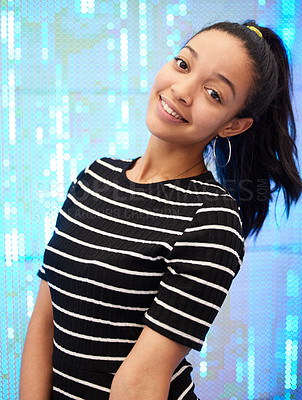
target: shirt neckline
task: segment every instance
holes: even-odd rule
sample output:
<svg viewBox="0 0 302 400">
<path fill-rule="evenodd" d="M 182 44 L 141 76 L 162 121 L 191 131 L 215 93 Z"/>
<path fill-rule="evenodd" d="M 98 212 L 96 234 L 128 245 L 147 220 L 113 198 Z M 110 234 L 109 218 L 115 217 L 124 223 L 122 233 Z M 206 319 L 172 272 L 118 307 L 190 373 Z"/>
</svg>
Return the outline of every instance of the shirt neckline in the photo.
<svg viewBox="0 0 302 400">
<path fill-rule="evenodd" d="M 147 183 L 140 183 L 133 181 L 128 178 L 126 174 L 127 170 L 131 168 L 136 161 L 142 157 L 137 157 L 129 161 L 125 162 L 125 164 L 122 168 L 121 176 L 122 180 L 130 186 L 140 187 L 143 188 L 159 186 L 171 183 L 180 182 L 187 182 L 194 179 L 194 180 L 198 180 L 204 182 L 214 179 L 212 174 L 211 171 L 207 171 L 198 175 L 196 175 L 191 177 L 181 178 L 176 178 L 157 182 Z"/>
</svg>

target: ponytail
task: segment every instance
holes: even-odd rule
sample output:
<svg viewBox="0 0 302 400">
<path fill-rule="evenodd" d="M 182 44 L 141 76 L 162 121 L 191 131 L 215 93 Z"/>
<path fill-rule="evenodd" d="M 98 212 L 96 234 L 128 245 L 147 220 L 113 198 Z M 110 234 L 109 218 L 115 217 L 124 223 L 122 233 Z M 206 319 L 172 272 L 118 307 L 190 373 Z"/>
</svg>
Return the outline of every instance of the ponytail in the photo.
<svg viewBox="0 0 302 400">
<path fill-rule="evenodd" d="M 252 126 L 246 131 L 240 134 L 229 138 L 232 146 L 232 158 L 226 167 L 217 167 L 218 176 L 221 182 L 237 201 L 241 209 L 244 237 L 254 234 L 258 234 L 268 213 L 270 201 L 274 192 L 279 193 L 282 188 L 284 196 L 286 214 L 289 215 L 291 205 L 299 199 L 302 189 L 302 182 L 296 164 L 297 157 L 295 121 L 291 102 L 292 80 L 287 54 L 281 39 L 271 29 L 257 26 L 254 21 L 248 21 L 242 25 L 227 22 L 215 24 L 203 30 L 215 29 L 224 31 L 240 39 L 243 43 L 253 63 L 254 83 L 252 92 L 246 101 L 244 108 L 236 117 L 251 117 L 254 121 Z M 219 164 L 224 165 L 228 157 L 228 147 L 225 139 L 219 138 L 216 145 Z M 246 26 L 253 26 L 261 32 L 262 36 L 257 34 Z"/>
</svg>

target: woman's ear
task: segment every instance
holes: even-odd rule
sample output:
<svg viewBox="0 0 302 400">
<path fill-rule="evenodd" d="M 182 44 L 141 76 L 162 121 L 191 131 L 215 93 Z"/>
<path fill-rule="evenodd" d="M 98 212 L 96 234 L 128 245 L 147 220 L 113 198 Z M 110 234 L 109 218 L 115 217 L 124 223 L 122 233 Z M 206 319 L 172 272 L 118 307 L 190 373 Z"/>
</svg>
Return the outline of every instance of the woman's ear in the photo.
<svg viewBox="0 0 302 400">
<path fill-rule="evenodd" d="M 235 118 L 232 120 L 223 128 L 218 132 L 218 135 L 222 137 L 231 136 L 237 135 L 245 131 L 250 128 L 253 123 L 253 119 L 251 118 Z"/>
</svg>

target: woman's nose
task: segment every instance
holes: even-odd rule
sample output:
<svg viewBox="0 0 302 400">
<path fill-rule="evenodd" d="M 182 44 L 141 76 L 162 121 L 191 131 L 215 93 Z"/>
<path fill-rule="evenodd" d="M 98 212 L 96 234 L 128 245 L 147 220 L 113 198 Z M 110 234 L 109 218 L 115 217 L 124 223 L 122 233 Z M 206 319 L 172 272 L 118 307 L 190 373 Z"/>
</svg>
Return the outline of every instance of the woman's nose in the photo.
<svg viewBox="0 0 302 400">
<path fill-rule="evenodd" d="M 192 83 L 187 80 L 183 80 L 180 82 L 178 82 L 171 85 L 171 89 L 176 99 L 181 101 L 182 102 L 187 105 L 191 105 L 192 103 L 193 96 L 192 95 L 192 91 L 193 87 Z"/>
</svg>

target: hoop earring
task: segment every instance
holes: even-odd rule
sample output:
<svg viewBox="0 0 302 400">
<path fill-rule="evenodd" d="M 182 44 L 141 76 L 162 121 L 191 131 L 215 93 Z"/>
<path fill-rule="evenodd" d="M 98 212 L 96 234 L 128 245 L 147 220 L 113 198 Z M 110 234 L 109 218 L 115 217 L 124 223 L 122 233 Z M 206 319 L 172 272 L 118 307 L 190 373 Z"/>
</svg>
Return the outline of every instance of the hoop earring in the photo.
<svg viewBox="0 0 302 400">
<path fill-rule="evenodd" d="M 229 150 L 229 154 L 227 162 L 223 165 L 219 164 L 218 160 L 217 162 L 216 151 L 216 141 L 218 137 L 218 134 L 215 138 L 213 145 L 213 152 L 215 160 L 218 165 L 223 168 L 224 167 L 228 164 L 231 158 L 231 144 L 229 139 L 226 135 L 226 137 L 228 141 Z"/>
</svg>

